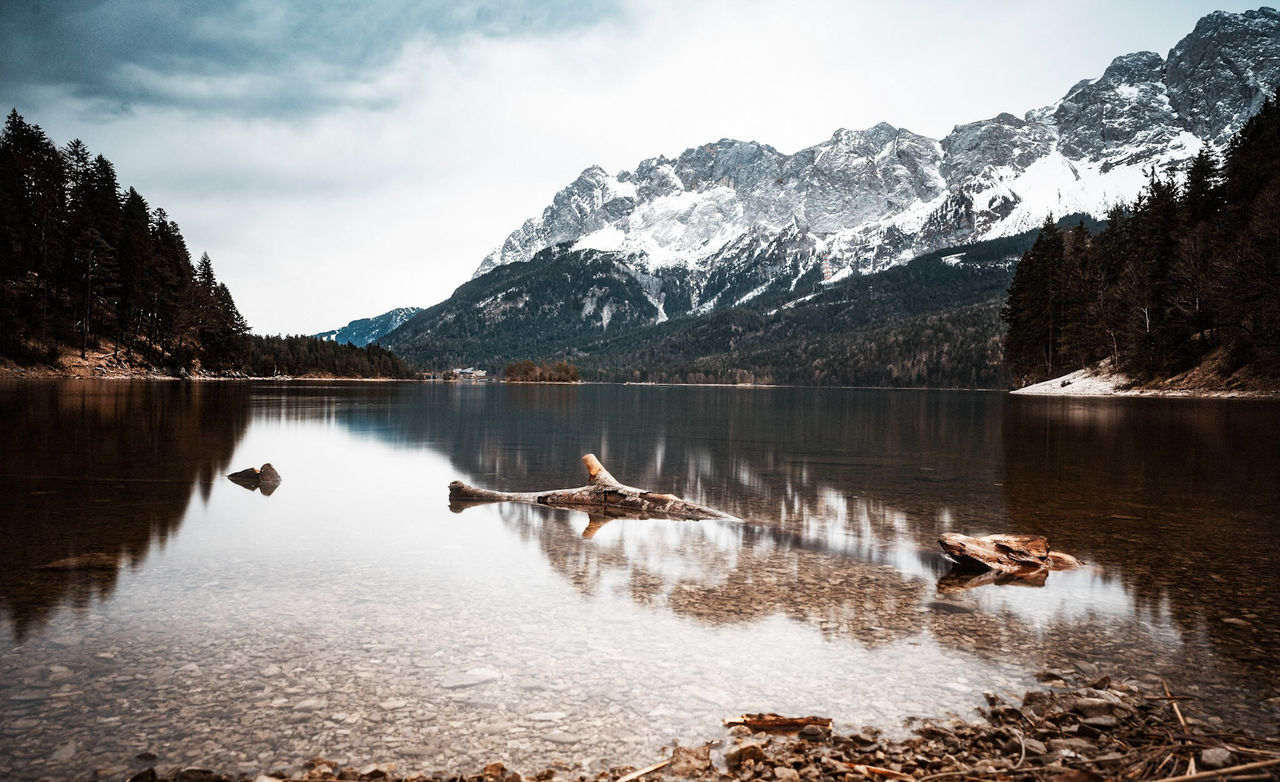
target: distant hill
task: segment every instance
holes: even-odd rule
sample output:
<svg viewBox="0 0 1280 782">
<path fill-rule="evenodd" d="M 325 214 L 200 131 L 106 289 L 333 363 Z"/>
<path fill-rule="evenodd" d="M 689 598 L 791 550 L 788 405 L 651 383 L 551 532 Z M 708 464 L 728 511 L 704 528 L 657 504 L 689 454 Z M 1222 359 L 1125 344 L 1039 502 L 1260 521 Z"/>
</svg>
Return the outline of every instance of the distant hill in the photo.
<svg viewBox="0 0 1280 782">
<path fill-rule="evenodd" d="M 505 265 L 460 287 L 450 299 L 421 313 L 378 343 L 427 369 L 480 365 L 494 373 L 513 361 L 571 361 L 586 379 L 640 382 L 731 382 L 952 387 L 1003 387 L 1008 381 L 998 348 L 1003 330 L 999 315 L 1018 257 L 1034 243 L 1038 230 L 1018 235 L 937 251 L 879 273 L 826 282 L 815 272 L 792 288 L 769 289 L 736 306 L 697 316 L 689 314 L 655 323 L 654 292 L 645 290 L 625 268 L 626 258 L 597 251 L 557 252 L 555 259 Z M 666 304 L 689 294 L 676 283 L 659 292 Z M 1059 223 L 1073 227 L 1087 218 L 1072 215 Z M 1097 231 L 1103 224 L 1087 219 L 1087 226 Z"/>
<path fill-rule="evenodd" d="M 362 347 L 379 339 L 394 330 L 423 309 L 419 307 L 404 307 L 391 310 L 378 316 L 354 320 L 343 327 L 315 334 L 317 338 L 342 344 L 350 343 L 358 347 Z"/>
</svg>

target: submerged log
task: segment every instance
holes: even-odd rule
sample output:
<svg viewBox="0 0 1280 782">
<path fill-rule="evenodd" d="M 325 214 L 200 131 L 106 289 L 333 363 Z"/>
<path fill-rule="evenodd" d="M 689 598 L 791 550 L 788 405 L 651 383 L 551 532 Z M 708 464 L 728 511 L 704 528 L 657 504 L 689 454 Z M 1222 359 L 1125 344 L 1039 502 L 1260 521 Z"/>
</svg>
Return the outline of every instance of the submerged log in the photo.
<svg viewBox="0 0 1280 782">
<path fill-rule="evenodd" d="M 940 577 L 936 585 L 939 594 L 952 594 L 989 585 L 1003 586 L 1008 585 L 1038 588 L 1045 586 L 1049 570 L 1045 568 L 1019 573 L 1012 573 L 993 570 L 974 571 L 976 570 L 957 567 Z"/>
<path fill-rule="evenodd" d="M 654 517 L 690 520 L 705 519 L 736 519 L 732 515 L 704 506 L 689 502 L 670 494 L 651 492 L 622 484 L 610 474 L 593 454 L 586 454 L 581 458 L 588 471 L 589 484 L 579 487 L 530 492 L 503 492 L 480 489 L 455 480 L 449 484 L 450 505 L 474 502 L 520 502 L 586 510 L 604 508 L 631 516 Z"/>
<path fill-rule="evenodd" d="M 809 716 L 799 717 L 787 717 L 774 713 L 743 714 L 738 717 L 724 719 L 725 727 L 745 726 L 754 731 L 770 731 L 785 732 L 798 731 L 809 726 L 816 726 L 822 728 L 831 728 L 833 719 L 826 717 Z"/>
<path fill-rule="evenodd" d="M 1062 570 L 1080 567 L 1082 563 L 1073 556 L 1059 552 L 1051 551 L 1045 538 L 1041 536 L 996 534 L 977 538 L 955 533 L 945 533 L 939 537 L 939 543 L 947 557 L 962 567 L 980 571 L 987 570 L 1019 576 L 1029 576 L 1043 570 Z"/>
</svg>

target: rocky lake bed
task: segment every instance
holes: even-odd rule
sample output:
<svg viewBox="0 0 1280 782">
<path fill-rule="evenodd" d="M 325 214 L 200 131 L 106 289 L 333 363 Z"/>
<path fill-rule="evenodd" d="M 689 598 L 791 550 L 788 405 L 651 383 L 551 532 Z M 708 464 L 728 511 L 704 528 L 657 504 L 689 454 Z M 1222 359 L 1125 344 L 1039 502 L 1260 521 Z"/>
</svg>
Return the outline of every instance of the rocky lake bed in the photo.
<svg viewBox="0 0 1280 782">
<path fill-rule="evenodd" d="M 1280 738 L 1260 736 L 1197 717 L 1194 700 L 1173 695 L 1165 682 L 1114 681 L 1108 674 L 1087 683 L 1079 675 L 1043 672 L 1044 686 L 1011 700 L 988 692 L 976 719 L 910 719 L 906 737 L 889 737 L 873 726 L 845 733 L 817 723 L 780 733 L 739 724 L 727 729 L 723 738 L 691 745 L 674 742 L 662 749 L 658 761 L 640 768 L 605 758 L 605 769 L 593 770 L 572 756 L 536 771 L 517 771 L 500 762 L 444 770 L 420 771 L 415 762 L 369 762 L 341 756 L 318 755 L 296 764 L 260 772 L 228 770 L 213 763 L 211 768 L 150 765 L 159 759 L 153 751 L 140 752 L 131 767 L 104 767 L 78 778 L 98 782 L 277 782 L 281 780 L 385 780 L 389 782 L 551 782 L 633 782 L 638 779 L 767 780 L 771 782 L 964 779 L 1092 781 L 1106 779 L 1130 780 L 1224 778 L 1256 780 L 1280 778 Z M 531 715 L 531 719 L 555 722 L 561 715 Z"/>
</svg>

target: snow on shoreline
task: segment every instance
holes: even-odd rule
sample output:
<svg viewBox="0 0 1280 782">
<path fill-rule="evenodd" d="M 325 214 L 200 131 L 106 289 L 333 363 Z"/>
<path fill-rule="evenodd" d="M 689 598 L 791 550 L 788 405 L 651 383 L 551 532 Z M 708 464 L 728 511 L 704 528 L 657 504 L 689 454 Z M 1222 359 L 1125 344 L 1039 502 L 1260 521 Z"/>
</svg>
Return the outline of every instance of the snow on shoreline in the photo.
<svg viewBox="0 0 1280 782">
<path fill-rule="evenodd" d="M 1077 370 L 1066 375 L 1017 389 L 1010 393 L 1026 395 L 1075 396 L 1130 396 L 1143 395 L 1142 391 L 1127 389 L 1131 382 L 1127 376 L 1113 372 L 1101 365 Z"/>
<path fill-rule="evenodd" d="M 1193 384 L 1179 387 L 1176 383 L 1165 387 L 1136 387 L 1129 376 L 1112 370 L 1110 360 L 1081 369 L 1062 376 L 1014 390 L 1009 393 L 1031 396 L 1093 397 L 1221 398 L 1255 398 L 1270 399 L 1279 396 L 1276 392 L 1265 390 L 1238 390 Z"/>
</svg>

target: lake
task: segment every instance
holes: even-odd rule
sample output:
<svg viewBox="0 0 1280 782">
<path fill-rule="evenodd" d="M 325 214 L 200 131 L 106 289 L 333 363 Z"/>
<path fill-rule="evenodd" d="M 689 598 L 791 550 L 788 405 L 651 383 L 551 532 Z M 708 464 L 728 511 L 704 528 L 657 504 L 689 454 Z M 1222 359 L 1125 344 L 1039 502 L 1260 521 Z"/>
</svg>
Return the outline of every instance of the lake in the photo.
<svg viewBox="0 0 1280 782">
<path fill-rule="evenodd" d="M 493 760 L 526 772 L 549 766 L 648 765 L 674 740 L 686 745 L 724 736 L 723 718 L 754 710 L 832 716 L 840 729 L 866 725 L 902 735 L 906 717 L 973 716 L 986 691 L 1016 696 L 1049 673 L 1165 678 L 1191 717 L 1273 733 L 1280 729 L 1280 403 L 1236 400 L 1019 398 L 1000 393 L 759 388 L 380 383 L 98 382 L 0 383 L 0 778 L 20 779 L 183 764 L 247 773 L 293 767 L 316 754 L 351 764 L 394 760 L 402 770 L 474 770 Z M 455 478 L 485 488 L 520 490 L 582 485 L 584 453 L 594 452 L 621 482 L 674 493 L 749 521 L 598 520 L 577 512 L 513 504 L 450 510 L 446 485 Z M 1090 567 L 1050 574 L 1043 584 L 967 587 L 941 557 L 935 539 L 941 531 L 1037 533 Z M 271 461 L 285 480 L 271 495 L 233 484 L 226 473 Z M 79 571 L 40 570 L 40 565 L 92 552 L 119 556 L 119 566 Z"/>
</svg>

